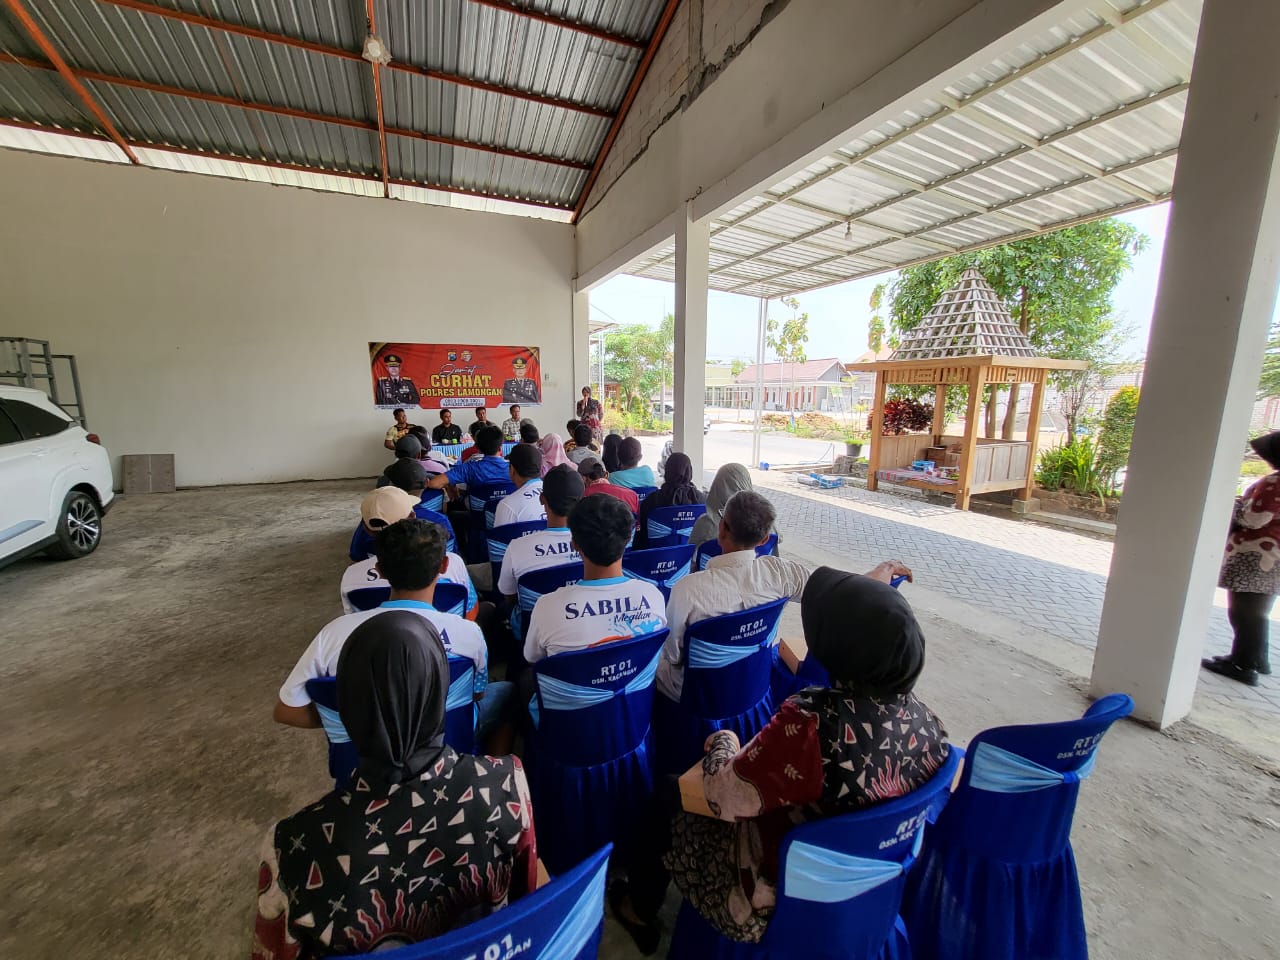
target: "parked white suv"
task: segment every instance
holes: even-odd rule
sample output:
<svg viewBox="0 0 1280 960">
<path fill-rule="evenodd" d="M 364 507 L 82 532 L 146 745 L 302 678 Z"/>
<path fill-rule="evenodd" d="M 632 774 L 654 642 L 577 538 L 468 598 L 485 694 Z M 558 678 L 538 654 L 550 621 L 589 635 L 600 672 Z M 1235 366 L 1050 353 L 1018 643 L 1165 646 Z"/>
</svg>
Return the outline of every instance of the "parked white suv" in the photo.
<svg viewBox="0 0 1280 960">
<path fill-rule="evenodd" d="M 101 541 L 102 519 L 113 498 L 109 456 L 96 435 L 90 434 L 38 390 L 0 384 L 0 566 L 41 550 L 58 559 L 74 559 L 91 553 Z"/>
</svg>

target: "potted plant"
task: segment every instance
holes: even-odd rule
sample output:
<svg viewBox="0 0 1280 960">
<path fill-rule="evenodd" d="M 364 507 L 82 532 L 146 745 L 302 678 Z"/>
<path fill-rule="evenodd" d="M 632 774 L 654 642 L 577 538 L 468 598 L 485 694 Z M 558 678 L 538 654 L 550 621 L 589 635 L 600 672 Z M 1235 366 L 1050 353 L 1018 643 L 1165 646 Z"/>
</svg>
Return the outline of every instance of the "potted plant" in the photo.
<svg viewBox="0 0 1280 960">
<path fill-rule="evenodd" d="M 847 454 L 851 457 L 860 457 L 862 452 L 863 445 L 869 441 L 869 431 L 846 429 L 843 434 Z"/>
</svg>

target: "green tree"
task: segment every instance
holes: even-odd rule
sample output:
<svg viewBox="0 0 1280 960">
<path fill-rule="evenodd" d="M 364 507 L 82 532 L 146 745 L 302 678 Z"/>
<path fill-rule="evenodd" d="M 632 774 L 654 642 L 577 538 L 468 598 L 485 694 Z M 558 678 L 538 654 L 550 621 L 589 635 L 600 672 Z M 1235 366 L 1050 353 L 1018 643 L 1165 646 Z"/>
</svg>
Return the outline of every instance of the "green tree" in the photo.
<svg viewBox="0 0 1280 960">
<path fill-rule="evenodd" d="M 1140 396 L 1139 387 L 1123 387 L 1115 393 L 1107 403 L 1098 437 L 1097 466 L 1107 490 L 1115 489 L 1118 472 L 1126 467 L 1132 442 L 1132 437 Z"/>
<path fill-rule="evenodd" d="M 1264 356 L 1261 376 L 1258 388 L 1258 398 L 1280 396 L 1280 324 L 1273 324 Z"/>
<path fill-rule="evenodd" d="M 743 373 L 749 364 L 741 358 L 733 358 L 730 365 L 731 375 L 735 379 Z"/>
<path fill-rule="evenodd" d="M 605 334 L 605 379 L 618 383 L 624 407 L 628 412 L 649 414 L 651 396 L 660 390 L 667 379 L 674 354 L 674 317 L 668 314 L 656 328 L 643 324 L 630 324 L 619 327 Z"/>
<path fill-rule="evenodd" d="M 1108 218 L 978 251 L 958 255 L 904 269 L 881 294 L 888 297 L 890 323 L 895 336 L 916 326 L 941 294 L 955 282 L 967 267 L 976 266 L 988 280 L 1012 316 L 1042 355 L 1066 359 L 1093 359 L 1097 346 L 1116 332 L 1111 296 L 1120 279 L 1131 268 L 1133 256 L 1145 248 L 1148 239 L 1131 225 Z M 1017 411 L 1011 397 L 1002 432 L 1006 439 L 1012 437 Z M 994 414 L 995 393 L 990 394 L 989 423 Z M 1060 375 L 1051 375 L 1056 387 L 1061 383 Z"/>
<path fill-rule="evenodd" d="M 877 356 L 883 348 L 885 339 L 886 327 L 881 311 L 887 284 L 882 282 L 876 285 L 871 294 L 869 304 L 872 311 L 868 328 L 868 349 Z"/>
<path fill-rule="evenodd" d="M 808 340 L 808 313 L 799 313 L 799 302 L 795 297 L 782 298 L 781 302 L 792 310 L 792 316 L 782 321 L 770 318 L 766 325 L 766 344 L 783 365 L 790 364 L 792 377 L 791 387 L 792 407 L 795 407 L 795 365 L 806 361 L 805 345 Z"/>
</svg>

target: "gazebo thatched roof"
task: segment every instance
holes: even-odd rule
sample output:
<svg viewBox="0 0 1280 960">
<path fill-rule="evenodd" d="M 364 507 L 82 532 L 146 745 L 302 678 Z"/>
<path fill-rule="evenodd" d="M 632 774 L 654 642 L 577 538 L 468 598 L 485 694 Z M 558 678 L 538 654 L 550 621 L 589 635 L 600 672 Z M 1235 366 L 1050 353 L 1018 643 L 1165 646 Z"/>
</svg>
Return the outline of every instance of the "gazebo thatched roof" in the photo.
<svg viewBox="0 0 1280 960">
<path fill-rule="evenodd" d="M 980 356 L 997 356 L 1011 358 L 1034 358 L 1037 354 L 1029 339 L 1012 319 L 993 289 L 976 267 L 968 267 L 952 287 L 942 294 L 930 310 L 915 328 L 905 333 L 900 345 L 891 356 L 890 361 L 915 361 Z"/>
</svg>

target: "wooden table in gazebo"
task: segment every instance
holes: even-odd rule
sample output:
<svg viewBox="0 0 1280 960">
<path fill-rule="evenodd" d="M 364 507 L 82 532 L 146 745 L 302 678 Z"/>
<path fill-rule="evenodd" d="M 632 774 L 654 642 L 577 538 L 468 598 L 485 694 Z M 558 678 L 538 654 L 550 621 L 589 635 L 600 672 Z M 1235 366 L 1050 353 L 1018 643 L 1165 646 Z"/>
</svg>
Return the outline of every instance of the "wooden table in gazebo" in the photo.
<svg viewBox="0 0 1280 960">
<path fill-rule="evenodd" d="M 958 509 L 968 509 L 971 495 L 1016 489 L 1024 500 L 1031 497 L 1046 378 L 1051 370 L 1084 369 L 1085 362 L 1037 357 L 1028 337 L 1013 322 L 990 286 L 975 268 L 968 268 L 954 286 L 944 293 L 888 360 L 850 364 L 849 369 L 876 373 L 872 418 L 867 487 L 874 492 L 880 480 L 955 496 Z M 1018 385 L 1027 383 L 1033 386 L 1025 441 L 978 437 L 978 431 L 984 388 L 990 385 Z M 884 408 L 888 386 L 934 386 L 934 414 L 931 432 L 884 436 Z M 912 464 L 925 459 L 927 448 L 951 448 L 959 444 L 958 474 L 953 480 L 913 470 Z M 969 388 L 964 434 L 959 437 L 945 435 L 947 390 L 955 385 Z"/>
</svg>

